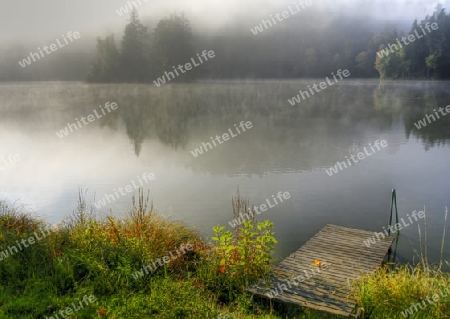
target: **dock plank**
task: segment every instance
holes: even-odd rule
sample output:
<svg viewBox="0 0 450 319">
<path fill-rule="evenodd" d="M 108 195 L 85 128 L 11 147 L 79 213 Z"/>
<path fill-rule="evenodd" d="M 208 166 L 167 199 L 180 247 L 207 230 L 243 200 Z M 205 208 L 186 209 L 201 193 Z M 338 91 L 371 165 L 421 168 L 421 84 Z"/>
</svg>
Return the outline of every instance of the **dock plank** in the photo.
<svg viewBox="0 0 450 319">
<path fill-rule="evenodd" d="M 267 277 L 248 287 L 246 290 L 254 294 L 274 300 L 339 315 L 350 316 L 357 304 L 349 297 L 350 289 L 348 284 L 350 280 L 358 278 L 361 274 L 371 272 L 381 265 L 395 237 L 386 236 L 382 237 L 369 247 L 364 244 L 365 240 L 374 236 L 373 232 L 328 224 L 296 251 L 282 261 Z M 313 265 L 315 259 L 326 264 L 327 268 L 320 268 Z"/>
</svg>

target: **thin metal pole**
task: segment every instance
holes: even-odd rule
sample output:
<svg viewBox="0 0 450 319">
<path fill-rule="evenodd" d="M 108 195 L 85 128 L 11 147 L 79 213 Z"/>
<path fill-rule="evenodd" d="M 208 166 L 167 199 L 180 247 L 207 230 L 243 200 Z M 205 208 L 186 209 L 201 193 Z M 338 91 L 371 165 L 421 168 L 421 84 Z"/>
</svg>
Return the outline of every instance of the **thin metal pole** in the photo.
<svg viewBox="0 0 450 319">
<path fill-rule="evenodd" d="M 392 189 L 392 193 L 391 206 L 389 224 L 388 231 L 388 235 L 392 234 L 391 233 L 391 228 L 390 230 L 392 223 L 392 216 L 394 205 L 395 205 L 396 218 L 396 222 L 397 224 L 399 220 L 398 215 L 398 210 L 396 196 L 396 190 L 394 189 Z"/>
</svg>

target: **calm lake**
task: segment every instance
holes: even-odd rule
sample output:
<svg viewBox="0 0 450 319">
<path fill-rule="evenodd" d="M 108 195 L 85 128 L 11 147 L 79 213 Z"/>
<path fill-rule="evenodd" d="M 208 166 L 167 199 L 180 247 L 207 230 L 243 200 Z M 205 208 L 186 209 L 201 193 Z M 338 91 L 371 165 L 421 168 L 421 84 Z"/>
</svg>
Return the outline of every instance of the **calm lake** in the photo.
<svg viewBox="0 0 450 319">
<path fill-rule="evenodd" d="M 328 223 L 380 232 L 388 225 L 392 187 L 397 190 L 400 218 L 426 207 L 429 254 L 431 260 L 437 261 L 443 232 L 445 205 L 450 205 L 450 116 L 440 118 L 419 130 L 414 124 L 435 110 L 450 104 L 450 82 L 415 82 L 342 81 L 293 106 L 286 101 L 318 80 L 296 81 L 214 81 L 191 84 L 167 84 L 158 88 L 154 85 L 123 84 L 93 85 L 75 82 L 12 83 L 0 85 L 0 166 L 9 154 L 19 154 L 21 158 L 0 171 L 0 198 L 23 205 L 55 225 L 76 209 L 79 186 L 88 190 L 88 202 L 98 200 L 141 179 L 150 190 L 155 206 L 161 214 L 194 227 L 207 237 L 211 237 L 213 225 L 221 224 L 231 228 L 228 222 L 232 220 L 231 199 L 239 186 L 242 195 L 256 205 L 263 204 L 279 192 L 290 192 L 291 198 L 258 215 L 258 219 L 270 219 L 275 225 L 278 258 L 286 257 Z M 396 258 L 401 261 L 417 260 L 415 250 L 419 251 L 418 221 L 401 230 Z M 252 128 L 196 157 L 190 152 L 213 137 L 226 133 L 242 121 L 252 121 Z M 374 144 L 375 140 L 387 140 L 388 146 L 330 177 L 325 170 Z M 77 120 L 99 111 L 106 102 L 115 102 L 119 107 L 61 138 L 55 134 Z M 98 216 L 127 214 L 131 205 L 131 192 L 96 210 Z M 142 179 L 143 173 L 154 173 L 155 179 L 145 183 Z M 450 256 L 450 234 L 446 234 L 446 257 Z M 423 220 L 419 220 L 423 237 Z"/>
</svg>

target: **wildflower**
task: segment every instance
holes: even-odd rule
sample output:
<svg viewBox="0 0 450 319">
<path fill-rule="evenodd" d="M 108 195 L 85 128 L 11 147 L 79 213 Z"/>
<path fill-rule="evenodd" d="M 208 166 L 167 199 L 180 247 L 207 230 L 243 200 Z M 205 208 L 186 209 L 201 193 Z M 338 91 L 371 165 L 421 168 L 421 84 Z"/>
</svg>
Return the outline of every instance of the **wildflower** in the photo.
<svg viewBox="0 0 450 319">
<path fill-rule="evenodd" d="M 107 312 L 105 308 L 101 308 L 101 309 L 97 311 L 98 315 L 106 315 Z"/>
</svg>

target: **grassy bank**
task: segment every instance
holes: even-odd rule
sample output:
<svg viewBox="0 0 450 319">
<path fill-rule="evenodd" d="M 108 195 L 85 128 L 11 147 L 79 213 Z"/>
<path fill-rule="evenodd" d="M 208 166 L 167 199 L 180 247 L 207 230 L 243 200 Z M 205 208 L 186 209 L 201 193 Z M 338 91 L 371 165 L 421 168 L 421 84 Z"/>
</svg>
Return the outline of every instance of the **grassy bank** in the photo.
<svg viewBox="0 0 450 319">
<path fill-rule="evenodd" d="M 120 220 L 109 217 L 98 221 L 88 209 L 81 192 L 78 208 L 68 220 L 50 229 L 44 222 L 17 208 L 0 203 L 0 284 L 0 318 L 215 318 L 336 318 L 319 313 L 278 305 L 272 308 L 263 300 L 257 300 L 243 291 L 244 287 L 269 271 L 272 265 L 271 255 L 276 243 L 271 223 L 251 220 L 230 232 L 221 227 L 216 227 L 211 240 L 203 238 L 183 224 L 162 218 L 141 192 L 134 201 L 129 216 Z M 401 311 L 443 289 L 450 288 L 448 275 L 439 269 L 431 271 L 431 266 L 421 265 L 414 268 L 402 267 L 392 270 L 382 268 L 353 284 L 353 295 L 371 318 L 403 318 Z M 412 315 L 418 318 L 448 318 L 450 313 L 450 296 L 443 298 Z M 248 207 L 248 202 L 239 197 L 233 199 L 233 211 L 236 216 Z"/>
</svg>

